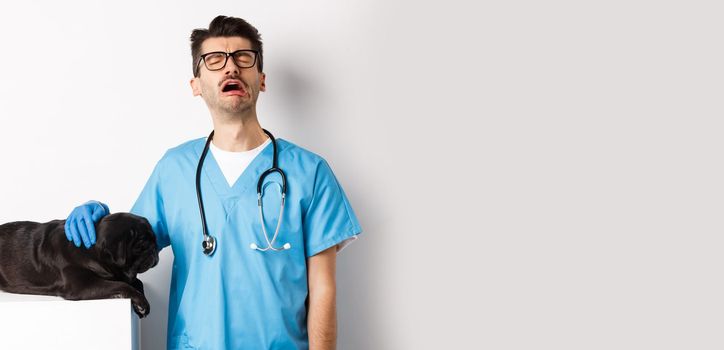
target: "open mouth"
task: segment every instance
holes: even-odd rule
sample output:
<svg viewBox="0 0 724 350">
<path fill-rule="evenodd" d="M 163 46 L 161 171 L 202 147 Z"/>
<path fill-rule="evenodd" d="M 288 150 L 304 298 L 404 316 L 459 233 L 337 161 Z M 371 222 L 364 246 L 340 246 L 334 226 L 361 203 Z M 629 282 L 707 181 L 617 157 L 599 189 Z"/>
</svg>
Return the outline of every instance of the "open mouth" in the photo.
<svg viewBox="0 0 724 350">
<path fill-rule="evenodd" d="M 222 86 L 222 91 L 223 93 L 227 93 L 235 95 L 245 95 L 246 93 L 245 89 L 242 86 L 241 82 L 236 80 L 229 80 L 225 82 L 224 82 Z"/>
<path fill-rule="evenodd" d="M 236 83 L 228 83 L 222 90 L 223 92 L 227 92 L 237 90 L 237 91 L 240 90 L 240 86 Z"/>
</svg>

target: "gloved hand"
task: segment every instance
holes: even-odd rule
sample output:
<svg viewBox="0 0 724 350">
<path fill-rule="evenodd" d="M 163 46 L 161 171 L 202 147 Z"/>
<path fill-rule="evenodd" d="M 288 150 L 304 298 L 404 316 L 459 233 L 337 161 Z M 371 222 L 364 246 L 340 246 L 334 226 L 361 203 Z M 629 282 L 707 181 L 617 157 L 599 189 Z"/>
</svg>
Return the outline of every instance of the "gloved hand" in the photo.
<svg viewBox="0 0 724 350">
<path fill-rule="evenodd" d="M 96 240 L 95 223 L 110 213 L 108 206 L 98 201 L 91 200 L 75 208 L 67 218 L 65 224 L 65 232 L 67 240 L 72 242 L 79 248 L 82 240 L 83 245 L 88 248 L 95 244 Z"/>
</svg>

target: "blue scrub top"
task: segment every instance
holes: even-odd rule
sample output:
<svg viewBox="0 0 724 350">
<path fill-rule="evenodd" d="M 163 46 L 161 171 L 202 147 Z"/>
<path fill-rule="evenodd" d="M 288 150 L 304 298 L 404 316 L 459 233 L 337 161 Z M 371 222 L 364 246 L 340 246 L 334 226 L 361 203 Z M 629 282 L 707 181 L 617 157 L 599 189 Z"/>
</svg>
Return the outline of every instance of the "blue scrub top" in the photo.
<svg viewBox="0 0 724 350">
<path fill-rule="evenodd" d="M 261 252 L 250 248 L 252 242 L 263 248 L 267 246 L 261 227 L 257 202 L 256 186 L 259 176 L 272 165 L 273 146 L 266 146 L 230 188 L 211 152 L 206 155 L 201 176 L 201 189 L 209 233 L 217 239 L 217 250 L 211 258 L 203 254 L 201 244 L 203 237 L 195 187 L 196 168 L 207 138 L 199 138 L 169 149 L 158 163 L 131 211 L 148 219 L 156 235 L 160 249 L 171 244 L 174 255 L 169 301 L 167 349 L 308 349 L 307 318 L 306 302 L 308 294 L 306 259 L 361 232 L 361 228 L 344 192 L 326 161 L 317 155 L 282 139 L 277 139 L 279 167 L 286 173 L 287 193 L 282 222 L 274 247 L 290 243 L 290 250 Z M 271 173 L 265 180 L 263 202 L 266 229 L 271 241 L 276 227 L 280 205 L 280 176 Z"/>
</svg>

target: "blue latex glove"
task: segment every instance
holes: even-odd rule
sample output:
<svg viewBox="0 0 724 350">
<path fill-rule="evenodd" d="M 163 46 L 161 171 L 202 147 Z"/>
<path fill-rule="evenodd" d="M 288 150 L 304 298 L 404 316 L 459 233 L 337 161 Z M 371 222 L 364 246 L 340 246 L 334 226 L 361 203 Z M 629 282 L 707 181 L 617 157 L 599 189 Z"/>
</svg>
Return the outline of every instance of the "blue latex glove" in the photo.
<svg viewBox="0 0 724 350">
<path fill-rule="evenodd" d="M 75 208 L 67 218 L 65 224 L 65 230 L 66 238 L 74 243 L 79 248 L 82 242 L 87 249 L 96 243 L 95 223 L 110 213 L 108 206 L 101 202 L 91 200 Z"/>
</svg>

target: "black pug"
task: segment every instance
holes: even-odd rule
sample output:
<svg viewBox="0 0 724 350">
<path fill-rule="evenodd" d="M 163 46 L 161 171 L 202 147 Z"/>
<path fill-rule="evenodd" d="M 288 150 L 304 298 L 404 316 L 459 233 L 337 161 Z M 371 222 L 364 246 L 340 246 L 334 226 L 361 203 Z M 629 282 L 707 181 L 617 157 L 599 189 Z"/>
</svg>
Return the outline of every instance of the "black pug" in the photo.
<svg viewBox="0 0 724 350">
<path fill-rule="evenodd" d="M 75 247 L 73 243 L 67 240 L 64 229 L 65 220 L 55 220 L 45 223 L 39 223 L 26 221 L 12 222 L 0 225 L 0 290 L 12 293 L 53 295 L 72 300 L 119 298 L 131 298 L 135 312 L 142 318 L 150 313 L 150 306 L 144 294 L 143 284 L 135 275 L 146 271 L 157 264 L 159 259 L 155 236 L 149 223 L 145 218 L 128 213 L 114 213 L 102 218 L 96 225 L 96 244 L 89 249 Z"/>
</svg>

